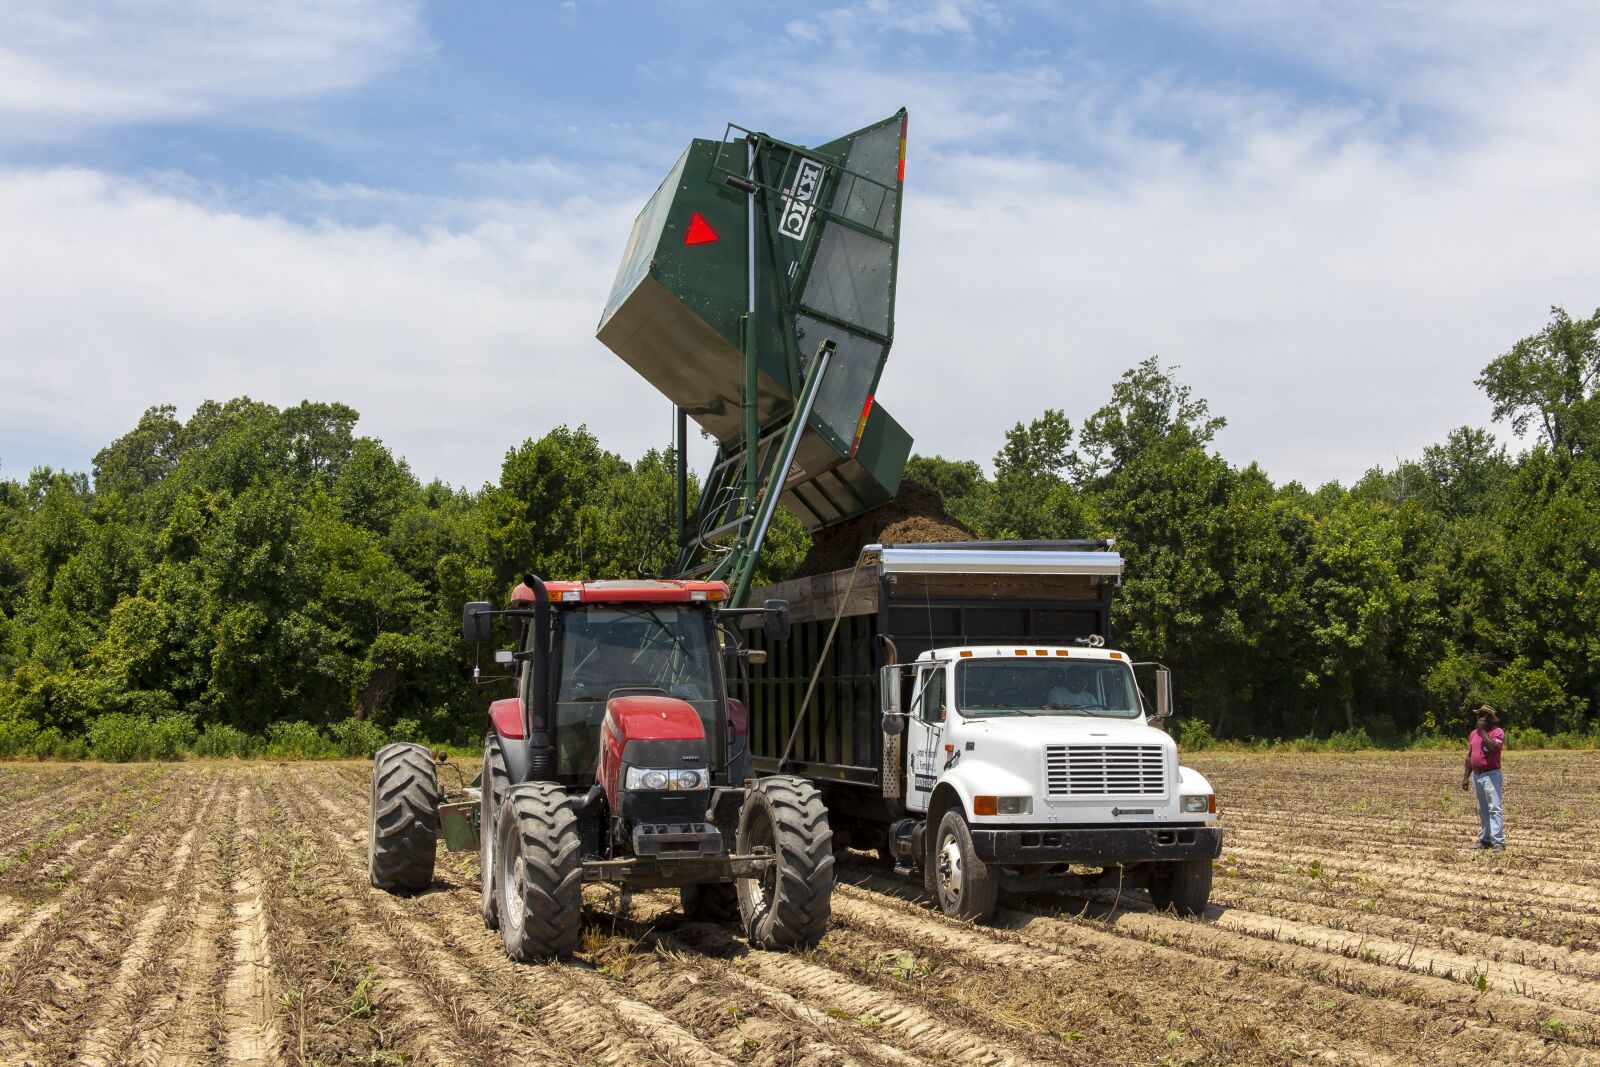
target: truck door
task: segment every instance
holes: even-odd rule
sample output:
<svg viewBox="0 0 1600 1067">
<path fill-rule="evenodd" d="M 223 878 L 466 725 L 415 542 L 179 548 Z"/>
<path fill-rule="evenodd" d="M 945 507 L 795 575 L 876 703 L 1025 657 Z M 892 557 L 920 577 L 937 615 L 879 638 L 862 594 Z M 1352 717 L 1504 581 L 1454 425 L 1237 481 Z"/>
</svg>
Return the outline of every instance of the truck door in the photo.
<svg viewBox="0 0 1600 1067">
<path fill-rule="evenodd" d="M 907 808 L 916 811 L 926 811 L 941 770 L 943 753 L 941 744 L 945 711 L 945 670 L 943 664 L 920 667 L 913 689 L 914 697 L 907 719 L 906 748 L 909 770 L 906 797 Z"/>
</svg>

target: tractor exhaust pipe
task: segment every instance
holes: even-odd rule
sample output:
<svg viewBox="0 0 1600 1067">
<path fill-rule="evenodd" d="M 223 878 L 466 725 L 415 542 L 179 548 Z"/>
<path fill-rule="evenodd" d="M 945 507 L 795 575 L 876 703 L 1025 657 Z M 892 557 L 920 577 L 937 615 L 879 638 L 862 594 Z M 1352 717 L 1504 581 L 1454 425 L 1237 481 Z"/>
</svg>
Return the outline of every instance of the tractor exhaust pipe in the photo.
<svg viewBox="0 0 1600 1067">
<path fill-rule="evenodd" d="M 549 662 L 552 628 L 552 615 L 547 588 L 540 578 L 528 573 L 522 581 L 533 591 L 535 600 L 534 644 L 539 656 L 534 684 L 527 705 L 524 735 L 527 739 L 529 781 L 554 781 L 556 756 L 549 729 L 550 720 L 551 686 L 553 675 Z"/>
</svg>

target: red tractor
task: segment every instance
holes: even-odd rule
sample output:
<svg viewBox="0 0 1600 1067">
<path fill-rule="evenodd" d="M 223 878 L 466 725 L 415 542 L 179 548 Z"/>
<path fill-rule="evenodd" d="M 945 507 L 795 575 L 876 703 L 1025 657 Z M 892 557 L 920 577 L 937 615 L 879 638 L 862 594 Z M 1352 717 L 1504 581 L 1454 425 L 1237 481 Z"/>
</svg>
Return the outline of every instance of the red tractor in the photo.
<svg viewBox="0 0 1600 1067">
<path fill-rule="evenodd" d="M 722 582 L 650 580 L 545 583 L 531 576 L 518 586 L 507 610 L 469 602 L 462 613 L 465 641 L 490 642 L 495 616 L 516 622 L 516 648 L 509 654 L 519 694 L 491 704 L 481 776 L 457 798 L 441 798 L 434 756 L 420 745 L 390 745 L 376 753 L 372 777 L 369 866 L 372 884 L 387 891 L 416 892 L 430 885 L 439 833 L 451 849 L 479 850 L 483 921 L 501 932 L 508 955 L 523 962 L 573 953 L 580 942 L 583 883 L 609 882 L 628 887 L 679 887 L 687 916 L 710 921 L 739 919 L 752 945 L 763 948 L 811 947 L 820 940 L 829 917 L 833 875 L 832 836 L 820 795 L 810 783 L 790 775 L 750 779 L 746 710 L 728 691 L 722 662 L 765 655 L 743 649 L 728 618 L 761 613 L 766 631 L 777 639 L 789 631 L 787 603 L 773 600 L 758 608 L 725 608 L 729 588 Z"/>
</svg>

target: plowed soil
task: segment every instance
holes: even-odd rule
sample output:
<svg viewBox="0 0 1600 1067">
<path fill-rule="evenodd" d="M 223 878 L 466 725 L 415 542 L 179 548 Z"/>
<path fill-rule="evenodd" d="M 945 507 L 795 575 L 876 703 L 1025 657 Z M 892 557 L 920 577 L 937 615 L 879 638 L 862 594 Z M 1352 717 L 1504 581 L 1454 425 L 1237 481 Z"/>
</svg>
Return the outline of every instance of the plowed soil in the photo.
<svg viewBox="0 0 1600 1067">
<path fill-rule="evenodd" d="M 1506 771 L 1510 848 L 1500 855 L 1472 851 L 1477 817 L 1452 755 L 1197 757 L 1221 796 L 1227 840 L 1208 913 L 1193 921 L 1154 911 L 1143 892 L 1007 898 L 993 927 L 955 923 L 930 910 L 915 886 L 862 854 L 842 854 L 831 931 L 817 950 L 789 955 L 751 950 L 736 928 L 683 920 L 675 893 L 587 889 L 583 951 L 565 965 L 516 966 L 478 918 L 476 855 L 442 853 L 431 891 L 398 898 L 371 889 L 365 871 L 367 766 L 358 764 L 4 765 L 0 776 L 0 1062 L 114 1064 L 975 1064 L 1600 1064 L 1600 753 L 1511 754 Z"/>
</svg>

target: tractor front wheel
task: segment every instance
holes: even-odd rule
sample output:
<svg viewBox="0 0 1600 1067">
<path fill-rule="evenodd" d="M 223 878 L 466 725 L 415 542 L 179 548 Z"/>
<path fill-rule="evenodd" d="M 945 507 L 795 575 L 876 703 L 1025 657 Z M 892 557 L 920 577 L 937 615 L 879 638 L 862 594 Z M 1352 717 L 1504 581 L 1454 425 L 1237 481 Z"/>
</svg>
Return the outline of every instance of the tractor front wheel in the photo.
<svg viewBox="0 0 1600 1067">
<path fill-rule="evenodd" d="M 736 849 L 740 854 L 765 853 L 776 860 L 760 877 L 739 879 L 735 884 L 741 919 L 752 947 L 764 949 L 811 948 L 822 939 L 830 915 L 835 863 L 826 809 L 817 790 L 808 781 L 790 776 L 775 776 L 757 780 L 743 803 L 736 839 Z"/>
<path fill-rule="evenodd" d="M 390 744 L 375 753 L 372 772 L 369 814 L 369 876 L 372 886 L 391 892 L 418 892 L 431 885 L 439 832 L 439 794 L 433 757 L 427 748 L 414 744 Z"/>
<path fill-rule="evenodd" d="M 493 731 L 487 735 L 480 786 L 479 836 L 481 906 L 481 915 L 487 929 L 498 929 L 498 912 L 496 906 L 494 848 L 496 839 L 495 822 L 499 807 L 509 783 L 509 774 L 499 737 Z"/>
<path fill-rule="evenodd" d="M 568 956 L 579 946 L 581 926 L 582 855 L 576 815 L 567 794 L 554 783 L 538 782 L 510 786 L 501 798 L 497 815 L 495 868 L 499 927 L 508 956 L 519 962 L 532 962 Z"/>
</svg>

